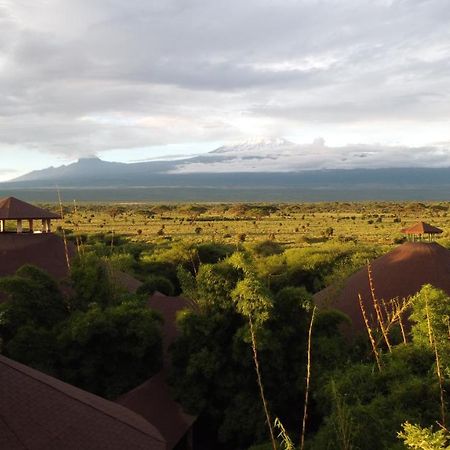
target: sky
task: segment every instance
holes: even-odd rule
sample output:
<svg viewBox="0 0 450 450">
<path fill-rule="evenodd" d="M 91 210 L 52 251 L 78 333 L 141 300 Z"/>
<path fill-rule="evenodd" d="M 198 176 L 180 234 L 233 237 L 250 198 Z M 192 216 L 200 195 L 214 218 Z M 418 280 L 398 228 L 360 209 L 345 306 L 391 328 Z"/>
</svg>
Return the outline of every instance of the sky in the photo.
<svg viewBox="0 0 450 450">
<path fill-rule="evenodd" d="M 331 163 L 359 145 L 380 148 L 385 166 L 402 164 L 406 166 L 411 159 L 430 166 L 450 163 L 450 8 L 446 0 L 58 0 L 0 0 L 0 180 L 9 179 L 34 169 L 70 163 L 81 157 L 96 155 L 106 160 L 128 162 L 203 153 L 229 143 L 258 138 L 285 138 L 298 144 L 299 152 L 317 152 L 317 142 L 322 142 L 320 158 Z"/>
</svg>

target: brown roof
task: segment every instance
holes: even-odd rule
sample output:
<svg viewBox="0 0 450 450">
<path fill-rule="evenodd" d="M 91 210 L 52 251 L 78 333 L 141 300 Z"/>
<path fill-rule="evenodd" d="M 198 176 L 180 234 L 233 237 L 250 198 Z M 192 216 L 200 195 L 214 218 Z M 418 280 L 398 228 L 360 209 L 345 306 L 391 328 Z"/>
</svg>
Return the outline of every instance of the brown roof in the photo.
<svg viewBox="0 0 450 450">
<path fill-rule="evenodd" d="M 179 403 L 174 400 L 169 386 L 166 380 L 167 375 L 166 370 L 162 370 L 157 374 L 141 385 L 120 397 L 117 401 L 120 405 L 126 407 L 145 418 L 149 422 L 155 426 L 167 442 L 167 449 L 171 450 L 175 447 L 191 428 L 197 417 L 186 414 Z"/>
<path fill-rule="evenodd" d="M 27 449 L 32 450 L 80 450 L 96 450 L 100 449 L 117 450 L 129 449 L 144 450 L 166 450 L 166 444 L 157 429 L 141 417 L 126 408 L 65 383 L 0 355 L 0 448 L 11 450 Z"/>
<path fill-rule="evenodd" d="M 14 274 L 20 267 L 26 264 L 31 264 L 39 267 L 46 271 L 55 278 L 64 278 L 68 273 L 64 242 L 60 237 L 51 233 L 37 234 L 32 234 L 0 233 L 0 277 Z M 72 257 L 75 253 L 75 247 L 69 242 L 68 247 L 69 256 Z"/>
<path fill-rule="evenodd" d="M 189 308 L 191 304 L 188 300 L 182 297 L 170 297 L 156 291 L 149 299 L 147 305 L 152 309 L 160 313 L 164 320 L 163 328 L 162 332 L 163 336 L 163 347 L 165 359 L 165 365 L 169 365 L 168 350 L 171 345 L 179 335 L 179 330 L 176 323 L 176 317 L 179 311 Z"/>
<path fill-rule="evenodd" d="M 419 222 L 414 225 L 408 228 L 402 229 L 402 232 L 406 234 L 413 234 L 417 235 L 428 234 L 440 234 L 444 231 L 443 230 L 424 222 Z"/>
<path fill-rule="evenodd" d="M 182 407 L 172 397 L 170 388 L 167 382 L 167 372 L 170 362 L 168 350 L 170 345 L 178 335 L 179 331 L 176 325 L 176 314 L 181 310 L 189 307 L 189 301 L 181 297 L 169 297 L 157 292 L 148 300 L 148 306 L 162 314 L 164 320 L 163 331 L 164 369 L 141 385 L 120 397 L 117 402 L 141 415 L 151 423 L 159 430 L 166 441 L 168 450 L 172 450 L 190 429 L 196 418 L 183 412 Z"/>
<path fill-rule="evenodd" d="M 54 213 L 37 207 L 13 197 L 9 197 L 0 199 L 0 219 L 9 219 L 13 220 L 22 219 L 59 219 L 60 215 Z"/>
<path fill-rule="evenodd" d="M 110 267 L 109 269 L 112 277 L 113 282 L 121 288 L 131 293 L 136 293 L 137 290 L 143 283 L 127 273 Z"/>
<path fill-rule="evenodd" d="M 387 301 L 393 298 L 405 298 L 414 294 L 420 290 L 423 285 L 429 283 L 438 288 L 442 289 L 450 295 L 450 251 L 436 243 L 414 243 L 408 242 L 397 247 L 393 250 L 371 262 L 372 276 L 377 298 Z M 358 300 L 358 293 L 362 296 L 367 312 L 373 324 L 375 316 L 369 285 L 367 267 L 364 267 L 344 281 L 343 285 L 328 287 L 314 296 L 316 303 L 322 307 L 331 307 L 341 310 L 351 318 L 354 332 L 366 332 Z"/>
</svg>

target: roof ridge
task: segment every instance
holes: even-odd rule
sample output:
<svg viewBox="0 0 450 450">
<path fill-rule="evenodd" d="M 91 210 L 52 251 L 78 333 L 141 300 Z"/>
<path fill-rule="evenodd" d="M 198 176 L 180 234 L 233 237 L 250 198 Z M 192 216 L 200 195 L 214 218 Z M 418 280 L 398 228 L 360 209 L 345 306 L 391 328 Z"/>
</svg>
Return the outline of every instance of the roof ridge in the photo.
<svg viewBox="0 0 450 450">
<path fill-rule="evenodd" d="M 157 428 L 140 415 L 123 406 L 89 392 L 44 373 L 0 355 L 0 362 L 5 364 L 12 369 L 24 375 L 31 377 L 36 381 L 47 386 L 56 391 L 72 399 L 89 407 L 94 410 L 102 413 L 121 423 L 157 440 L 163 443 L 167 443 Z M 159 436 L 156 437 L 148 433 L 136 426 L 125 421 L 103 409 L 97 408 L 92 404 L 61 389 L 41 378 L 50 378 L 50 379 L 68 386 L 72 389 L 78 390 L 85 394 L 91 395 L 96 399 L 111 403 L 111 406 L 125 409 L 127 413 L 134 415 L 148 424 L 155 429 Z"/>
</svg>

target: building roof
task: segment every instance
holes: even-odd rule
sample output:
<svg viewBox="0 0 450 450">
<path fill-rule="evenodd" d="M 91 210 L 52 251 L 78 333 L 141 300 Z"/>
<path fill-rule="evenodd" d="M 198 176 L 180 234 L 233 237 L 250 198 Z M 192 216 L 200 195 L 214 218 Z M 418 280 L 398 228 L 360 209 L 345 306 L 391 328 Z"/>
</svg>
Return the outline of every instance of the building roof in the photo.
<svg viewBox="0 0 450 450">
<path fill-rule="evenodd" d="M 37 207 L 18 199 L 14 197 L 8 197 L 0 199 L 0 219 L 9 219 L 13 220 L 24 219 L 59 219 L 60 215 L 54 213 Z"/>
<path fill-rule="evenodd" d="M 192 305 L 190 301 L 180 296 L 174 297 L 167 296 L 157 291 L 148 300 L 147 305 L 152 309 L 160 313 L 164 320 L 162 332 L 163 339 L 164 364 L 166 367 L 170 364 L 169 351 L 169 347 L 179 335 L 179 329 L 176 323 L 176 318 L 179 311 L 189 308 Z"/>
<path fill-rule="evenodd" d="M 384 255 L 371 262 L 372 277 L 377 299 L 384 300 L 389 304 L 389 300 L 396 298 L 402 299 L 413 295 L 419 291 L 424 284 L 431 284 L 450 295 L 450 251 L 436 243 L 429 243 L 409 242 L 401 245 Z M 340 310 L 349 316 L 352 321 L 352 333 L 366 332 L 358 300 L 358 293 L 361 295 L 370 323 L 375 325 L 376 317 L 373 305 L 369 283 L 367 267 L 364 267 L 338 285 L 328 287 L 314 295 L 314 301 L 322 308 L 330 307 Z"/>
<path fill-rule="evenodd" d="M 166 441 L 168 450 L 172 450 L 189 431 L 196 419 L 197 418 L 184 412 L 181 405 L 174 400 L 172 394 L 171 389 L 167 382 L 167 370 L 163 370 L 136 388 L 120 397 L 117 401 L 120 405 L 126 407 L 145 418 L 147 421 L 156 427 Z"/>
<path fill-rule="evenodd" d="M 117 402 L 124 406 L 141 415 L 158 429 L 166 441 L 168 450 L 173 449 L 190 429 L 195 421 L 196 417 L 185 413 L 180 404 L 173 399 L 170 387 L 167 382 L 167 372 L 170 365 L 169 347 L 180 333 L 176 325 L 176 316 L 179 311 L 190 306 L 189 301 L 181 297 L 169 297 L 157 292 L 148 300 L 148 306 L 161 314 L 164 320 L 162 333 L 163 337 L 164 369 L 141 385 L 120 397 Z"/>
<path fill-rule="evenodd" d="M 62 279 L 68 275 L 68 270 L 65 252 L 65 245 L 63 239 L 57 235 L 51 233 L 35 234 L 26 233 L 21 235 L 14 233 L 0 233 L 0 277 L 5 276 L 12 275 L 21 267 L 26 264 L 32 264 L 46 271 L 55 278 Z M 67 248 L 70 259 L 75 255 L 76 250 L 73 244 L 68 241 Z"/>
<path fill-rule="evenodd" d="M 424 222 L 419 222 L 414 225 L 408 228 L 402 229 L 402 232 L 406 234 L 422 235 L 423 234 L 440 234 L 444 231 L 443 230 Z"/>
<path fill-rule="evenodd" d="M 100 449 L 117 450 L 129 449 L 138 450 L 166 450 L 166 443 L 156 428 L 141 417 L 126 408 L 58 380 L 0 355 L 0 448 L 11 450 L 57 450 L 61 449 L 70 450 L 96 450 Z"/>
</svg>

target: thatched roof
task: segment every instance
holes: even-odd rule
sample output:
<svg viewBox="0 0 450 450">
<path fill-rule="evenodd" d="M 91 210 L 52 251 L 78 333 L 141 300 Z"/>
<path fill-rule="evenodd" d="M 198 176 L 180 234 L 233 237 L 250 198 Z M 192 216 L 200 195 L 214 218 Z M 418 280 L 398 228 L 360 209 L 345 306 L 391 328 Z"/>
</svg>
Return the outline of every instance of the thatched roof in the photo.
<svg viewBox="0 0 450 450">
<path fill-rule="evenodd" d="M 393 250 L 371 262 L 372 277 L 377 299 L 387 301 L 394 298 L 405 298 L 418 292 L 424 284 L 430 284 L 443 290 L 450 296 L 450 251 L 436 243 L 428 243 L 408 242 L 397 247 Z M 358 294 L 361 294 L 366 310 L 372 324 L 375 324 L 375 317 L 368 277 L 367 266 L 344 280 L 342 285 L 329 287 L 314 295 L 315 302 L 323 308 L 331 307 L 340 310 L 349 316 L 352 321 L 353 333 L 366 332 L 358 300 Z"/>
<path fill-rule="evenodd" d="M 9 197 L 0 199 L 0 219 L 9 220 L 32 219 L 59 219 L 60 215 L 54 213 L 41 208 L 39 208 L 14 197 Z"/>
<path fill-rule="evenodd" d="M 100 449 L 117 450 L 129 449 L 142 450 L 166 450 L 166 443 L 156 428 L 141 417 L 126 408 L 58 380 L 0 355 L 0 448 L 11 450 L 38 450 L 42 449 L 53 450 L 61 449 L 70 450 L 96 450 Z"/>
<path fill-rule="evenodd" d="M 430 234 L 440 234 L 444 231 L 443 230 L 424 222 L 419 222 L 414 225 L 408 228 L 402 229 L 402 233 L 409 234 L 417 235 Z"/>
<path fill-rule="evenodd" d="M 14 274 L 16 270 L 26 264 L 32 264 L 46 271 L 55 278 L 60 279 L 66 277 L 68 273 L 65 251 L 65 246 L 62 238 L 56 235 L 49 233 L 39 234 L 24 234 L 20 235 L 13 233 L 0 233 L 0 277 Z M 69 241 L 67 249 L 71 259 L 75 253 L 75 247 Z"/>
</svg>

